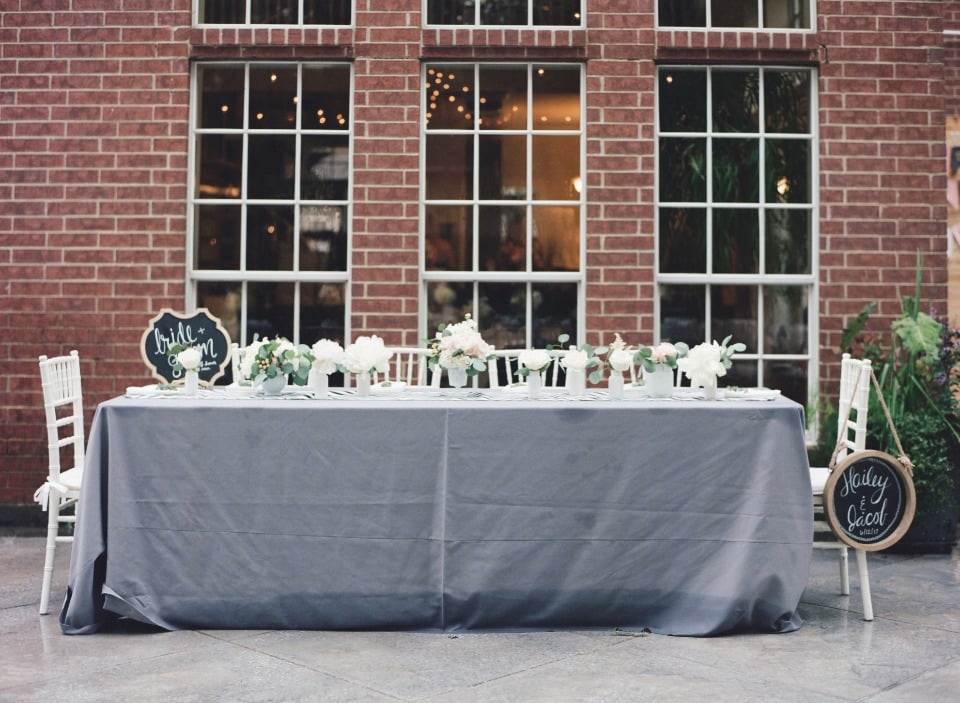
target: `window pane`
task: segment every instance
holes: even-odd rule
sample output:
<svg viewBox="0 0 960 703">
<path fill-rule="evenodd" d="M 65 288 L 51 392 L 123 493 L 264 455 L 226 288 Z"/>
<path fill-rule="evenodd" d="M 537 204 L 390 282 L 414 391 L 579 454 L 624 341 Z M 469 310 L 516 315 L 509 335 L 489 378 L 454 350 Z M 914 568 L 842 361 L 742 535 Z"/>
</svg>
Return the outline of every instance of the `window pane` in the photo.
<svg viewBox="0 0 960 703">
<path fill-rule="evenodd" d="M 534 129 L 539 130 L 560 129 L 564 130 L 579 129 L 580 123 L 580 69 L 542 66 L 534 68 L 532 79 L 533 85 L 533 103 Z"/>
<path fill-rule="evenodd" d="M 296 139 L 293 135 L 249 135 L 248 197 L 256 199 L 293 199 L 295 145 Z"/>
<path fill-rule="evenodd" d="M 236 283 L 208 282 L 200 282 L 197 287 L 197 307 L 206 307 L 212 315 L 218 318 L 222 327 L 226 330 L 232 341 L 239 343 L 241 335 L 240 324 L 241 320 L 240 315 L 242 299 L 242 292 L 240 284 Z M 229 373 L 229 363 L 226 368 Z"/>
<path fill-rule="evenodd" d="M 428 0 L 427 7 L 427 24 L 475 24 L 475 0 Z"/>
<path fill-rule="evenodd" d="M 498 199 L 522 197 L 526 192 L 526 135 L 484 135 L 479 137 L 479 161 L 480 167 L 479 198 L 484 199 Z"/>
<path fill-rule="evenodd" d="M 575 284 L 554 283 L 550 284 L 533 284 L 532 289 L 532 304 L 534 312 L 532 346 L 542 348 L 549 344 L 557 345 L 560 334 L 569 334 L 572 342 L 578 340 L 578 331 L 576 322 L 577 300 L 577 288 Z"/>
<path fill-rule="evenodd" d="M 526 208 L 522 206 L 481 206 L 479 210 L 479 254 L 483 269 L 487 271 L 515 271 L 526 270 L 526 255 L 527 231 Z"/>
<path fill-rule="evenodd" d="M 194 240 L 195 244 L 194 265 L 195 269 L 223 270 L 238 269 L 240 265 L 241 208 L 237 206 L 214 206 L 204 205 L 196 208 L 197 215 L 194 227 Z"/>
<path fill-rule="evenodd" d="M 305 205 L 300 207 L 300 257 L 299 268 L 303 271 L 345 271 L 347 262 L 346 206 L 309 206 Z"/>
<path fill-rule="evenodd" d="M 346 285 L 342 283 L 305 283 L 301 283 L 300 327 L 301 331 L 300 342 L 310 345 L 322 338 L 330 339 L 343 345 L 345 341 L 345 313 Z"/>
<path fill-rule="evenodd" d="M 807 274 L 811 272 L 811 216 L 808 210 L 786 209 L 771 209 L 766 212 L 766 232 L 765 245 L 766 273 L 799 274 Z"/>
<path fill-rule="evenodd" d="M 351 23 L 351 0 L 303 0 L 304 24 L 314 24 L 347 25 Z"/>
<path fill-rule="evenodd" d="M 534 25 L 577 26 L 581 24 L 581 0 L 552 0 L 548 2 L 534 2 L 533 6 L 534 14 Z"/>
<path fill-rule="evenodd" d="M 759 211 L 754 209 L 724 209 L 718 208 L 713 210 L 713 273 L 759 273 Z"/>
<path fill-rule="evenodd" d="M 523 0 L 480 0 L 480 12 L 481 24 L 490 25 L 528 25 L 528 2 Z"/>
<path fill-rule="evenodd" d="M 533 259 L 532 263 L 534 271 L 577 271 L 580 267 L 580 227 L 578 207 L 551 206 L 532 207 L 533 219 Z"/>
<path fill-rule="evenodd" d="M 764 74 L 765 126 L 767 132 L 807 134 L 810 130 L 810 71 L 787 71 L 765 70 Z"/>
<path fill-rule="evenodd" d="M 303 84 L 300 104 L 302 112 L 301 125 L 303 129 L 320 129 L 325 130 L 348 129 L 350 116 L 350 73 L 347 67 L 324 66 L 315 68 L 304 67 L 302 78 Z"/>
<path fill-rule="evenodd" d="M 808 331 L 807 327 L 808 307 L 808 289 L 801 286 L 765 286 L 764 291 L 764 352 L 772 354 L 805 354 L 808 350 Z"/>
<path fill-rule="evenodd" d="M 301 152 L 301 198 L 305 200 L 346 200 L 349 196 L 349 142 L 346 136 L 303 135 L 302 139 Z"/>
<path fill-rule="evenodd" d="M 223 24 L 236 24 L 245 22 L 245 0 L 200 0 L 199 19 L 200 23 Z"/>
<path fill-rule="evenodd" d="M 472 284 L 460 282 L 449 282 L 441 281 L 427 283 L 427 328 L 430 334 L 434 334 L 440 324 L 448 324 L 462 320 L 466 313 L 472 313 L 480 325 L 479 319 L 473 310 Z M 481 332 L 488 343 L 492 343 L 485 333 L 481 327 Z"/>
<path fill-rule="evenodd" d="M 480 304 L 478 324 L 485 340 L 499 349 L 526 348 L 526 283 L 480 283 L 479 288 L 479 296 Z"/>
<path fill-rule="evenodd" d="M 425 96 L 427 126 L 431 129 L 472 129 L 475 106 L 474 72 L 471 67 L 455 66 L 438 66 L 428 68 L 424 86 Z"/>
<path fill-rule="evenodd" d="M 665 341 L 675 342 L 684 342 L 692 346 L 703 342 L 705 338 L 705 312 L 706 308 L 705 295 L 705 286 L 697 285 L 661 285 L 659 289 L 660 293 L 660 338 Z"/>
<path fill-rule="evenodd" d="M 713 200 L 723 202 L 757 203 L 759 194 L 759 139 L 713 139 Z"/>
<path fill-rule="evenodd" d="M 296 0 L 251 0 L 251 22 L 255 24 L 298 24 L 298 5 Z"/>
<path fill-rule="evenodd" d="M 485 130 L 501 129 L 522 130 L 527 128 L 527 68 L 480 67 L 480 108 L 481 128 Z"/>
<path fill-rule="evenodd" d="M 712 94 L 714 130 L 724 132 L 750 132 L 755 133 L 759 131 L 759 73 L 755 70 L 748 71 L 736 70 L 714 70 L 712 76 Z"/>
<path fill-rule="evenodd" d="M 198 154 L 197 163 L 196 190 L 195 196 L 199 198 L 239 198 L 241 194 L 242 176 L 242 157 L 243 141 L 241 135 L 202 134 L 197 136 L 196 154 Z"/>
<path fill-rule="evenodd" d="M 425 210 L 425 264 L 427 270 L 472 270 L 472 221 L 469 208 L 465 206 L 427 206 Z"/>
<path fill-rule="evenodd" d="M 267 67 L 250 70 L 249 124 L 251 129 L 292 129 L 296 128 L 297 90 L 297 78 L 296 69 L 289 68 Z"/>
<path fill-rule="evenodd" d="M 768 139 L 766 147 L 766 198 L 769 203 L 811 203 L 810 182 L 810 163 L 809 144 L 808 140 L 792 139 Z"/>
<path fill-rule="evenodd" d="M 198 128 L 239 129 L 243 127 L 243 96 L 244 74 L 242 68 L 208 67 L 200 66 L 198 70 L 199 105 L 197 110 Z"/>
<path fill-rule="evenodd" d="M 762 384 L 767 387 L 780 389 L 784 395 L 805 407 L 809 406 L 808 381 L 808 363 L 804 361 L 792 361 L 779 360 L 766 363 Z"/>
<path fill-rule="evenodd" d="M 712 11 L 711 24 L 715 27 L 758 27 L 758 21 L 756 0 L 719 0 L 711 3 Z"/>
<path fill-rule="evenodd" d="M 659 215 L 659 270 L 663 273 L 706 273 L 706 210 L 702 208 L 661 208 Z"/>
<path fill-rule="evenodd" d="M 660 200 L 666 202 L 706 202 L 706 140 L 702 138 L 661 138 L 659 150 L 659 178 Z"/>
<path fill-rule="evenodd" d="M 296 342 L 293 332 L 293 309 L 295 287 L 294 283 L 262 282 L 249 282 L 248 286 L 247 307 L 248 313 L 246 343 L 252 340 L 255 334 L 262 338 L 266 336 L 274 337 L 279 335 Z"/>
<path fill-rule="evenodd" d="M 706 0 L 658 0 L 658 22 L 660 26 L 704 27 L 706 23 Z"/>
<path fill-rule="evenodd" d="M 754 286 L 740 285 L 713 285 L 711 291 L 711 336 L 718 341 L 729 335 L 733 337 L 732 342 L 744 342 L 747 353 L 756 353 L 757 347 L 758 288 Z"/>
<path fill-rule="evenodd" d="M 658 97 L 659 105 L 658 118 L 661 132 L 702 132 L 707 130 L 706 96 L 706 72 L 702 70 L 671 69 L 660 71 Z"/>
<path fill-rule="evenodd" d="M 787 28 L 810 29 L 810 9 L 807 0 L 795 1 L 797 0 L 764 0 L 763 6 L 764 18 L 764 27 L 773 28 Z"/>
<path fill-rule="evenodd" d="M 264 206 L 250 205 L 247 209 L 247 269 L 252 270 L 293 270 L 293 206 Z"/>
<path fill-rule="evenodd" d="M 473 141 L 471 135 L 426 135 L 426 165 L 425 190 L 427 199 L 467 199 L 473 196 Z"/>
<path fill-rule="evenodd" d="M 731 367 L 721 381 L 721 385 L 725 387 L 735 387 L 748 388 L 758 386 L 758 364 L 755 360 L 735 359 Z"/>
<path fill-rule="evenodd" d="M 575 185 L 581 173 L 580 154 L 580 139 L 577 134 L 567 136 L 534 136 L 532 140 L 533 146 L 533 197 L 538 200 L 579 200 L 579 195 Z"/>
</svg>

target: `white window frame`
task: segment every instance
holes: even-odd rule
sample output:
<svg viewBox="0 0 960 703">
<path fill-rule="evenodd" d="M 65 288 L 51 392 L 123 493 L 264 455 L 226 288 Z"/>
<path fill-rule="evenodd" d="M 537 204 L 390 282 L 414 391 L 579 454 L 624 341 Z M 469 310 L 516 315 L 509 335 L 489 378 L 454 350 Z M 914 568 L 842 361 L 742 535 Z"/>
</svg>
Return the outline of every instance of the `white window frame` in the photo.
<svg viewBox="0 0 960 703">
<path fill-rule="evenodd" d="M 232 340 L 242 345 L 251 342 L 247 334 L 248 318 L 248 283 L 294 283 L 293 320 L 293 342 L 311 344 L 317 340 L 300 340 L 301 283 L 342 283 L 344 290 L 344 343 L 351 338 L 351 266 L 353 206 L 352 187 L 354 179 L 352 158 L 348 159 L 348 182 L 350 186 L 346 201 L 321 201 L 344 206 L 346 211 L 346 266 L 344 271 L 299 271 L 300 217 L 294 217 L 293 244 L 293 266 L 291 271 L 248 270 L 246 261 L 247 227 L 246 208 L 251 204 L 289 205 L 296 208 L 299 204 L 317 202 L 300 199 L 300 168 L 294 168 L 293 198 L 264 200 L 248 198 L 246 194 L 249 150 L 243 150 L 241 197 L 235 199 L 197 198 L 197 135 L 205 134 L 257 135 L 278 134 L 286 135 L 331 134 L 348 137 L 348 154 L 354 153 L 354 120 L 355 71 L 352 64 L 340 61 L 302 61 L 295 64 L 266 60 L 252 61 L 207 61 L 194 63 L 191 67 L 191 92 L 188 169 L 185 303 L 188 309 L 195 309 L 197 304 L 197 284 L 216 282 L 241 284 L 240 339 Z M 251 69 L 274 66 L 286 68 L 297 67 L 297 85 L 302 86 L 303 67 L 331 66 L 348 67 L 350 78 L 349 86 L 351 115 L 346 130 L 304 130 L 301 124 L 301 110 L 297 110 L 296 126 L 291 129 L 251 129 L 248 123 Z M 201 205 L 239 205 L 241 209 L 239 268 L 235 270 L 211 269 L 198 269 L 194 267 L 196 208 Z M 243 68 L 245 77 L 243 102 L 244 124 L 240 129 L 198 128 L 198 113 L 200 103 L 199 68 L 212 66 Z M 300 163 L 301 140 L 296 139 L 295 162 Z"/>
<path fill-rule="evenodd" d="M 525 347 L 533 346 L 533 312 L 532 286 L 537 284 L 570 283 L 577 285 L 576 321 L 579 340 L 570 339 L 571 344 L 587 343 L 585 326 L 586 240 L 586 70 L 582 63 L 550 64 L 565 68 L 578 68 L 580 72 L 580 129 L 539 131 L 533 130 L 533 109 L 527 109 L 527 126 L 523 130 L 481 131 L 479 119 L 474 119 L 470 130 L 427 129 L 426 114 L 428 110 L 425 95 L 422 104 L 420 167 L 419 212 L 420 227 L 419 256 L 420 299 L 418 305 L 418 334 L 421 339 L 431 337 L 437 330 L 427 329 L 428 315 L 428 284 L 435 282 L 471 283 L 474 314 L 481 283 L 526 283 L 526 314 Z M 581 191 L 577 200 L 535 200 L 528 191 L 523 199 L 500 200 L 475 198 L 460 200 L 426 200 L 426 141 L 428 133 L 433 135 L 450 134 L 472 134 L 474 151 L 473 192 L 479 193 L 479 136 L 522 135 L 526 137 L 527 159 L 527 183 L 532 182 L 533 166 L 532 152 L 533 134 L 578 135 L 580 139 Z M 528 245 L 526 271 L 481 271 L 479 265 L 479 207 L 483 206 L 567 206 L 576 205 L 579 209 L 579 270 L 575 272 L 561 271 L 532 271 L 531 253 Z M 473 222 L 472 255 L 473 271 L 426 270 L 425 239 L 426 205 L 431 205 L 458 205 L 471 207 Z M 421 63 L 421 86 L 427 82 L 427 69 L 433 66 L 472 68 L 476 86 L 480 68 L 502 67 L 513 68 L 525 66 L 528 72 L 527 91 L 527 105 L 533 106 L 532 70 L 542 62 L 494 62 L 488 63 L 432 60 Z M 474 115 L 480 115 L 480 104 L 474 103 Z M 474 90 L 474 100 L 480 100 L 480 90 Z"/>
<path fill-rule="evenodd" d="M 527 22 L 523 24 L 508 25 L 490 24 L 481 23 L 481 15 L 480 6 L 485 0 L 477 0 L 477 6 L 473 23 L 455 24 L 433 24 L 428 22 L 428 0 L 422 0 L 422 16 L 424 20 L 424 26 L 431 27 L 455 28 L 459 27 L 466 28 L 487 28 L 494 29 L 522 27 L 527 28 L 550 29 L 576 29 L 585 27 L 585 20 L 587 0 L 581 0 L 580 15 L 580 23 L 567 25 L 534 24 L 534 3 L 538 0 L 527 0 Z"/>
<path fill-rule="evenodd" d="M 218 23 L 200 22 L 200 6 L 203 0 L 195 0 L 192 4 L 191 20 L 194 27 L 236 27 L 241 26 L 273 28 L 282 27 L 334 27 L 338 28 L 353 27 L 355 23 L 356 13 L 356 0 L 351 0 L 350 18 L 348 23 L 328 25 L 318 24 L 303 24 L 303 0 L 298 0 L 298 22 L 285 24 L 279 23 L 259 23 L 255 24 L 250 22 L 252 0 L 244 0 L 245 6 L 245 17 L 243 22 L 231 23 Z"/>
<path fill-rule="evenodd" d="M 704 26 L 696 25 L 692 26 L 680 25 L 663 25 L 660 20 L 659 13 L 659 0 L 656 2 L 657 22 L 657 28 L 671 30 L 675 29 L 679 30 L 744 31 L 781 32 L 801 32 L 812 33 L 818 31 L 817 6 L 816 0 L 793 0 L 797 5 L 807 4 L 810 20 L 810 26 L 805 28 L 779 27 L 767 27 L 763 25 L 764 0 L 756 0 L 758 22 L 756 26 L 733 27 L 729 26 L 715 26 L 711 25 L 712 9 L 712 3 L 717 2 L 722 3 L 728 0 L 705 0 L 706 5 L 705 12 L 705 22 Z"/>
<path fill-rule="evenodd" d="M 817 70 L 806 66 L 692 65 L 678 66 L 662 65 L 657 70 L 656 120 L 655 217 L 654 230 L 656 234 L 655 252 L 654 321 L 655 339 L 661 340 L 661 285 L 699 285 L 705 287 L 705 340 L 694 341 L 720 340 L 728 331 L 711 329 L 711 284 L 748 286 L 758 289 L 757 316 L 757 340 L 752 340 L 754 352 L 737 354 L 738 359 L 755 361 L 757 366 L 757 385 L 762 385 L 764 366 L 768 361 L 807 361 L 807 398 L 813 402 L 817 397 L 819 367 L 819 165 Z M 810 274 L 765 274 L 765 218 L 760 218 L 758 272 L 754 274 L 712 274 L 713 218 L 709 215 L 716 206 L 729 207 L 731 203 L 715 203 L 712 199 L 712 178 L 708 179 L 706 198 L 703 203 L 660 201 L 660 137 L 707 138 L 705 171 L 712 174 L 712 141 L 718 134 L 722 138 L 755 136 L 760 140 L 759 151 L 761 184 L 758 189 L 758 204 L 741 203 L 744 207 L 754 205 L 762 209 L 787 209 L 810 210 Z M 766 70 L 810 71 L 810 203 L 795 204 L 767 203 L 763 179 L 765 155 L 764 145 L 767 138 L 778 139 L 790 136 L 782 133 L 767 133 L 761 119 L 757 132 L 714 132 L 712 115 L 712 82 L 714 69 L 727 70 L 733 69 Z M 661 207 L 701 208 L 706 208 L 706 268 L 706 273 L 660 273 L 660 223 Z M 776 285 L 804 286 L 808 291 L 807 354 L 764 354 L 764 299 L 763 287 Z M 706 131 L 663 132 L 660 127 L 659 72 L 678 69 L 702 69 L 706 71 L 706 111 L 708 122 Z M 765 98 L 762 82 L 759 92 L 761 111 Z"/>
</svg>

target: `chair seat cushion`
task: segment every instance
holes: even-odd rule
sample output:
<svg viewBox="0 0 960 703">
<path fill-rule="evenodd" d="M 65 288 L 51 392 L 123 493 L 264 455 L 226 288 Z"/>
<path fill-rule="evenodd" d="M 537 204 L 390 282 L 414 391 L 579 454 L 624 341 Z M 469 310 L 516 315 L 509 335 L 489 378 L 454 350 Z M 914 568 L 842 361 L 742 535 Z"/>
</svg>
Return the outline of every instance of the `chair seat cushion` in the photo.
<svg viewBox="0 0 960 703">
<path fill-rule="evenodd" d="M 823 467 L 810 467 L 810 475 L 813 493 L 815 495 L 822 495 L 826 482 L 831 472 L 829 468 Z"/>
<path fill-rule="evenodd" d="M 65 486 L 68 490 L 75 491 L 79 491 L 82 479 L 82 469 L 78 468 L 72 468 L 60 474 L 60 483 Z"/>
</svg>

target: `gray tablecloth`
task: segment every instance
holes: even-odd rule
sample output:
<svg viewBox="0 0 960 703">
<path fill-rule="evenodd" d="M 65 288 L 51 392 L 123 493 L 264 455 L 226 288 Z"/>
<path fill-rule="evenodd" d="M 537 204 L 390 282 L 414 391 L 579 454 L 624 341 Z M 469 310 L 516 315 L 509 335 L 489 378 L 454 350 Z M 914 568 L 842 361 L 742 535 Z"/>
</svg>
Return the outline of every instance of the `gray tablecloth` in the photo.
<svg viewBox="0 0 960 703">
<path fill-rule="evenodd" d="M 327 629 L 473 629 L 583 627 L 647 628 L 663 634 L 708 635 L 739 631 L 784 632 L 800 627 L 796 608 L 806 583 L 811 555 L 812 511 L 801 407 L 789 401 L 728 402 L 682 401 L 353 400 L 179 399 L 119 398 L 98 406 L 88 444 L 87 467 L 67 595 L 59 620 L 67 634 L 93 633 L 108 619 L 122 615 L 166 628 Z"/>
</svg>

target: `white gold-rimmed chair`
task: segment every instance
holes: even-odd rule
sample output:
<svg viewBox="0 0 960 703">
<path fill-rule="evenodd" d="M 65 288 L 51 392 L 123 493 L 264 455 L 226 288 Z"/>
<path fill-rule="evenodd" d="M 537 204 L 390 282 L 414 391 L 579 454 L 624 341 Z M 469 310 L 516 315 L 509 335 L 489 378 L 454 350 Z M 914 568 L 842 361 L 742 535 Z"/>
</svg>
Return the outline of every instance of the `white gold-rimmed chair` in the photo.
<svg viewBox="0 0 960 703">
<path fill-rule="evenodd" d="M 68 355 L 49 358 L 45 355 L 38 357 L 43 396 L 48 449 L 48 473 L 45 481 L 34 494 L 34 498 L 48 514 L 41 596 L 39 612 L 43 615 L 49 613 L 49 602 L 57 543 L 73 543 L 72 531 L 61 534 L 62 527 L 75 524 L 79 506 L 79 498 L 85 456 L 83 407 L 79 358 L 77 350 L 73 350 Z"/>
<path fill-rule="evenodd" d="M 844 354 L 841 363 L 841 374 L 838 406 L 837 453 L 835 460 L 838 463 L 851 452 L 863 451 L 866 446 L 868 416 L 872 377 L 871 361 L 852 358 L 849 354 Z M 826 467 L 810 467 L 810 474 L 814 500 L 814 548 L 839 550 L 839 559 L 841 594 L 849 595 L 849 575 L 848 552 L 851 548 L 855 552 L 863 608 L 864 620 L 870 621 L 874 619 L 866 551 L 847 546 L 844 542 L 838 540 L 827 522 L 824 514 L 823 493 L 830 469 Z"/>
</svg>

